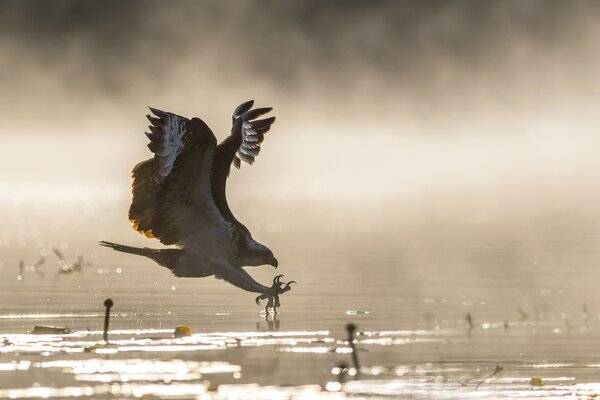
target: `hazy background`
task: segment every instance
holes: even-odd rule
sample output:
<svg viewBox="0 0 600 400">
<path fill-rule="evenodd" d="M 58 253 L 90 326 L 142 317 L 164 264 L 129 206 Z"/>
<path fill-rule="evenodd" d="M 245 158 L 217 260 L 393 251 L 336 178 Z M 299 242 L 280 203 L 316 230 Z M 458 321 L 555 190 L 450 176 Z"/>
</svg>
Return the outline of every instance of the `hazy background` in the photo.
<svg viewBox="0 0 600 400">
<path fill-rule="evenodd" d="M 491 269 L 530 269 L 532 281 L 539 274 L 579 267 L 573 286 L 594 281 L 598 259 L 600 181 L 598 147 L 600 92 L 600 3 L 589 1 L 345 1 L 0 1 L 0 259 L 35 258 L 40 250 L 61 242 L 65 251 L 92 254 L 99 264 L 107 252 L 96 245 L 98 239 L 153 245 L 131 229 L 128 219 L 132 165 L 150 156 L 145 135 L 147 105 L 206 120 L 220 140 L 229 133 L 232 109 L 251 97 L 260 106 L 273 106 L 277 120 L 255 165 L 232 173 L 228 191 L 232 209 L 260 241 L 270 244 L 282 262 L 349 253 L 351 268 L 359 269 L 383 254 L 394 253 L 399 278 L 415 261 L 432 263 L 435 271 L 452 272 L 454 262 L 484 276 Z"/>
</svg>

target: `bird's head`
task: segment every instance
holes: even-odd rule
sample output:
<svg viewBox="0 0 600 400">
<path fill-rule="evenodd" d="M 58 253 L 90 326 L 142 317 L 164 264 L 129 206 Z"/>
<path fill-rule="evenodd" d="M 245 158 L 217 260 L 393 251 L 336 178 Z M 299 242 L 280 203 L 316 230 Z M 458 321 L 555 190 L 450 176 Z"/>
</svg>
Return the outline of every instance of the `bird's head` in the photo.
<svg viewBox="0 0 600 400">
<path fill-rule="evenodd" d="M 251 266 L 270 265 L 276 268 L 278 267 L 278 261 L 270 249 L 254 240 L 252 237 L 248 236 L 238 255 L 239 261 L 246 266 Z"/>
<path fill-rule="evenodd" d="M 278 265 L 278 260 L 274 256 L 273 252 L 268 248 L 260 243 L 256 242 L 257 245 L 255 250 L 253 251 L 256 257 L 259 262 L 260 263 L 256 265 L 266 265 L 264 264 L 270 265 L 277 269 Z"/>
<path fill-rule="evenodd" d="M 267 264 L 272 266 L 275 268 L 279 267 L 278 266 L 278 260 L 274 257 L 273 253 L 269 250 L 270 254 L 269 258 L 267 262 Z"/>
</svg>

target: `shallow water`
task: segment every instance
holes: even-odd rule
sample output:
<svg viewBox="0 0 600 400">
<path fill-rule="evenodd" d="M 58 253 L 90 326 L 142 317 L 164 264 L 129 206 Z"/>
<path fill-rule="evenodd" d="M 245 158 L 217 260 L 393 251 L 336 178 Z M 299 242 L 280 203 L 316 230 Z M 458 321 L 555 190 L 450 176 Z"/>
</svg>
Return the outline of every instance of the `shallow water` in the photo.
<svg viewBox="0 0 600 400">
<path fill-rule="evenodd" d="M 214 279 L 178 279 L 149 261 L 98 249 L 99 256 L 80 273 L 56 274 L 56 264 L 49 259 L 42 269 L 44 277 L 26 269 L 18 281 L 18 258 L 5 256 L 1 270 L 0 347 L 0 398 L 104 398 L 129 397 L 198 398 L 341 398 L 359 396 L 369 398 L 591 398 L 600 393 L 600 351 L 598 347 L 598 313 L 585 280 L 576 286 L 572 276 L 591 267 L 586 262 L 553 269 L 554 273 L 537 275 L 525 266 L 507 277 L 500 257 L 479 265 L 479 272 L 457 261 L 440 264 L 404 260 L 396 251 L 370 257 L 350 252 L 287 260 L 279 270 L 300 283 L 282 298 L 282 307 L 278 315 L 268 315 L 253 302 L 255 297 Z M 360 377 L 354 367 L 344 325 L 350 321 L 359 326 L 356 341 Z M 114 300 L 108 345 L 102 341 L 103 300 L 109 297 Z M 33 325 L 52 325 L 70 328 L 71 333 L 59 335 L 30 335 Z M 249 271 L 262 282 L 270 281 L 275 271 L 266 267 Z M 193 336 L 175 339 L 172 332 L 177 325 L 190 325 Z M 532 385 L 532 377 L 541 377 L 543 386 Z"/>
</svg>

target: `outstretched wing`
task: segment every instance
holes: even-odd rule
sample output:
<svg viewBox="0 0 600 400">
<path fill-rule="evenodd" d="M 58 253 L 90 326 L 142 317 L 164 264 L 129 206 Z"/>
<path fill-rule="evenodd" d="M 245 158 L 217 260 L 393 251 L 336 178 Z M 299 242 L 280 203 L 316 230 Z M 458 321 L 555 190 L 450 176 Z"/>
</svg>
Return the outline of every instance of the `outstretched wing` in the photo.
<svg viewBox="0 0 600 400">
<path fill-rule="evenodd" d="M 268 132 L 275 120 L 275 116 L 263 119 L 255 119 L 273 110 L 271 107 L 251 109 L 254 102 L 251 100 L 239 106 L 234 112 L 232 134 L 241 137 L 241 142 L 233 159 L 234 166 L 239 169 L 241 166 L 241 160 L 251 165 L 260 152 L 260 146 L 264 139 L 264 134 Z"/>
<path fill-rule="evenodd" d="M 175 244 L 183 246 L 193 240 L 194 235 L 203 233 L 218 240 L 218 235 L 210 233 L 222 231 L 225 223 L 213 200 L 210 185 L 210 177 L 216 141 L 213 133 L 203 121 L 197 118 L 190 119 L 156 109 L 150 108 L 153 115 L 148 115 L 150 132 L 146 134 L 151 141 L 148 147 L 154 153 L 154 157 L 136 165 L 133 170 L 133 198 L 129 213 L 129 218 L 135 229 L 149 237 L 156 237 L 164 244 Z"/>
<path fill-rule="evenodd" d="M 262 119 L 257 118 L 271 111 L 272 107 L 251 109 L 255 101 L 251 100 L 242 104 L 235 109 L 232 118 L 233 125 L 230 135 L 218 145 L 215 151 L 215 159 L 213 163 L 213 171 L 211 183 L 214 199 L 216 204 L 224 218 L 228 221 L 246 229 L 233 215 L 227 203 L 226 196 L 226 183 L 232 162 L 236 168 L 240 168 L 242 161 L 252 165 L 260 151 L 264 136 L 270 129 L 275 120 L 275 116 Z"/>
</svg>

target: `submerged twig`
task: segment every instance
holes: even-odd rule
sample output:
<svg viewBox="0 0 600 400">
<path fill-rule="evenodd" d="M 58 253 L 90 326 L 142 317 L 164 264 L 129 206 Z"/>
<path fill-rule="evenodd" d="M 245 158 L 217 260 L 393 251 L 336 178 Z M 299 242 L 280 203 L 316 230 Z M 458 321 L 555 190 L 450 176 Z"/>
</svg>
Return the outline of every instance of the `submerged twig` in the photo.
<svg viewBox="0 0 600 400">
<path fill-rule="evenodd" d="M 19 272 L 17 277 L 17 281 L 18 279 L 20 281 L 24 279 L 24 266 L 25 268 L 24 261 L 22 260 L 20 260 L 19 265 Z"/>
<path fill-rule="evenodd" d="M 473 330 L 475 326 L 473 320 L 473 319 L 470 313 L 467 313 L 466 316 L 466 320 L 468 324 L 468 332 L 469 336 L 470 334 Z"/>
<path fill-rule="evenodd" d="M 528 314 L 520 307 L 519 306 L 518 311 L 519 312 L 521 319 L 521 321 L 524 321 L 528 319 Z"/>
<path fill-rule="evenodd" d="M 40 325 L 35 325 L 31 332 L 32 334 L 37 335 L 52 335 L 69 334 L 72 332 L 69 328 L 63 327 L 46 326 Z"/>
</svg>

